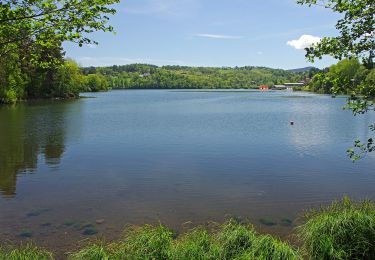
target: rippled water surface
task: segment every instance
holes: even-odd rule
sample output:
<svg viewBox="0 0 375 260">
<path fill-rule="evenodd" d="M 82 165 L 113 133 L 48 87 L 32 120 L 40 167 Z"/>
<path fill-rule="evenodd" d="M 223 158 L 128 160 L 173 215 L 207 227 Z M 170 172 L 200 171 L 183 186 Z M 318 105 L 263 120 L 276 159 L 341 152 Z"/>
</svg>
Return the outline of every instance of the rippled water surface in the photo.
<svg viewBox="0 0 375 260">
<path fill-rule="evenodd" d="M 221 221 L 230 215 L 248 218 L 261 230 L 284 236 L 292 229 L 301 210 L 347 195 L 356 198 L 375 198 L 375 158 L 373 153 L 354 165 L 346 156 L 346 150 L 356 138 L 365 138 L 370 134 L 367 127 L 375 118 L 369 114 L 355 117 L 348 111 L 342 109 L 346 99 L 303 93 L 243 91 L 239 92 L 144 90 L 131 91 L 117 91 L 86 95 L 96 97 L 64 102 L 41 102 L 0 107 L 0 237 L 2 241 L 20 241 L 30 239 L 51 248 L 67 249 L 75 247 L 77 241 L 90 237 L 85 231 L 88 226 L 98 230 L 98 235 L 111 239 L 127 224 L 155 223 L 159 221 L 180 231 L 188 220 L 196 224 L 212 221 Z"/>
</svg>

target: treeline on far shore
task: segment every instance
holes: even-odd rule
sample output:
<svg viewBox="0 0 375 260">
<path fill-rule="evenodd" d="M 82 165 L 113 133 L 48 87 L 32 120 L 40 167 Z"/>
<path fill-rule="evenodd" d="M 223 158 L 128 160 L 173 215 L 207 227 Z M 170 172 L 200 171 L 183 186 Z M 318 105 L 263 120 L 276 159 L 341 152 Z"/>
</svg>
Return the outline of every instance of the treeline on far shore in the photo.
<svg viewBox="0 0 375 260">
<path fill-rule="evenodd" d="M 165 66 L 160 67 L 153 65 L 144 64 L 116 65 L 108 67 L 79 67 L 77 63 L 70 59 L 66 59 L 53 66 L 46 68 L 38 68 L 28 67 L 27 73 L 10 61 L 6 63 L 0 63 L 0 103 L 12 103 L 22 100 L 46 98 L 77 98 L 81 92 L 88 92 L 107 91 L 111 89 L 246 89 L 257 88 L 261 85 L 271 86 L 276 85 L 281 85 L 287 82 L 303 82 L 306 86 L 296 89 L 319 93 L 330 94 L 340 94 L 359 95 L 363 93 L 371 97 L 375 96 L 375 69 L 368 69 L 356 59 L 345 59 L 330 67 L 322 70 L 313 67 L 300 70 L 290 70 L 274 69 L 263 67 L 223 67 L 219 68 L 209 67 Z"/>
<path fill-rule="evenodd" d="M 257 88 L 261 85 L 269 85 L 282 84 L 286 82 L 296 82 L 305 81 L 312 77 L 318 70 L 314 68 L 308 69 L 301 71 L 295 71 L 278 69 L 274 69 L 263 67 L 253 67 L 249 66 L 243 67 L 199 67 L 177 66 L 165 66 L 159 67 L 154 65 L 140 64 L 132 64 L 120 66 L 115 65 L 110 67 L 89 67 L 81 69 L 85 75 L 99 74 L 103 75 L 107 78 L 110 88 L 117 89 L 242 89 Z"/>
<path fill-rule="evenodd" d="M 157 260 L 180 259 L 184 260 L 197 259 L 207 260 L 246 259 L 294 260 L 311 259 L 375 259 L 375 205 L 370 201 L 354 202 L 345 197 L 341 202 L 335 202 L 329 206 L 307 212 L 304 217 L 302 225 L 296 228 L 295 241 L 291 243 L 266 234 L 259 234 L 249 222 L 239 219 L 232 219 L 221 225 L 213 223 L 207 226 L 202 226 L 191 229 L 183 234 L 178 234 L 164 226 L 160 225 L 156 226 L 146 225 L 142 227 L 129 227 L 119 240 L 111 242 L 100 240 L 92 242 L 65 255 L 67 259 L 87 260 L 108 259 L 153 259 Z M 0 259 L 21 259 L 25 260 L 44 259 L 54 259 L 54 253 L 30 244 L 22 247 L 6 246 L 0 247 Z"/>
<path fill-rule="evenodd" d="M 106 91 L 110 89 L 208 89 L 235 88 L 256 88 L 260 85 L 270 85 L 302 81 L 312 77 L 317 70 L 313 69 L 309 71 L 292 71 L 259 67 L 237 67 L 233 68 L 225 67 L 219 68 L 209 67 L 159 66 L 144 64 L 136 64 L 117 66 L 80 68 L 77 63 L 69 59 L 61 59 L 60 50 L 57 50 L 59 60 L 54 64 L 49 63 L 46 67 L 27 64 L 21 64 L 17 61 L 10 60 L 6 62 L 0 59 L 0 103 L 13 103 L 20 100 L 43 98 L 77 98 L 80 92 Z"/>
</svg>

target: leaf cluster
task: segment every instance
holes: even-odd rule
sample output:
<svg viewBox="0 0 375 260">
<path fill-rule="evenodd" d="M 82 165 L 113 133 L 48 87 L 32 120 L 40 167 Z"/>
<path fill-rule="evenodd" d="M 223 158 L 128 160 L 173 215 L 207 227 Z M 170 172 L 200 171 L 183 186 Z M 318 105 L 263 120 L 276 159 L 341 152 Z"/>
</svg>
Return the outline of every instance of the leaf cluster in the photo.
<svg viewBox="0 0 375 260">
<path fill-rule="evenodd" d="M 329 55 L 337 59 L 341 59 L 351 57 L 359 57 L 363 59 L 363 62 L 368 69 L 372 69 L 374 65 L 375 49 L 375 35 L 374 31 L 375 27 L 375 0 L 297 0 L 298 4 L 311 6 L 315 5 L 330 9 L 334 12 L 341 14 L 342 18 L 337 21 L 336 28 L 339 32 L 338 36 L 332 37 L 325 37 L 319 42 L 306 49 L 306 56 L 308 60 L 313 61 L 317 58 L 321 59 L 325 55 Z"/>
</svg>

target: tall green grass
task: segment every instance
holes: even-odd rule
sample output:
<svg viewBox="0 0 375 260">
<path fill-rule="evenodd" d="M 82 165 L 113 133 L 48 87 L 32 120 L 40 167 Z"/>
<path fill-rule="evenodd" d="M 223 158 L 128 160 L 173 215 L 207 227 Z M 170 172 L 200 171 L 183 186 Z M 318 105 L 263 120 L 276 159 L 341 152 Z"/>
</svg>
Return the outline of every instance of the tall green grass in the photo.
<svg viewBox="0 0 375 260">
<path fill-rule="evenodd" d="M 218 259 L 220 248 L 218 244 L 205 228 L 201 227 L 197 227 L 182 235 L 178 239 L 174 240 L 169 256 L 170 259 L 179 259 L 183 260 L 194 259 Z"/>
<path fill-rule="evenodd" d="M 53 259 L 53 257 L 52 253 L 45 250 L 37 247 L 31 244 L 28 244 L 28 245 L 15 248 L 16 247 L 10 248 L 5 248 L 7 249 L 0 248 L 0 260 L 49 260 Z"/>
<path fill-rule="evenodd" d="M 285 242 L 282 242 L 269 236 L 262 236 L 257 234 L 252 226 L 248 224 L 242 224 L 232 220 L 220 226 L 210 232 L 207 228 L 201 227 L 193 229 L 174 239 L 171 231 L 162 226 L 153 227 L 148 225 L 140 228 L 133 228 L 118 242 L 106 245 L 100 244 L 94 244 L 70 255 L 71 259 L 86 259 L 90 260 L 99 259 L 179 259 L 183 260 L 194 259 L 216 259 L 282 259 L 299 259 L 298 252 Z"/>
<path fill-rule="evenodd" d="M 85 247 L 77 252 L 70 254 L 70 259 L 78 260 L 79 259 L 97 260 L 102 259 L 169 259 L 169 256 L 172 244 L 173 236 L 173 232 L 161 225 L 157 226 L 146 225 L 142 227 L 129 226 L 121 239 L 117 242 L 106 244 L 100 241 Z"/>
<path fill-rule="evenodd" d="M 375 259 L 375 207 L 373 203 L 369 201 L 359 202 L 352 202 L 349 198 L 345 198 L 339 202 L 335 202 L 330 206 L 308 212 L 305 217 L 305 224 L 298 228 L 298 232 L 304 251 L 305 255 L 312 259 Z"/>
<path fill-rule="evenodd" d="M 244 253 L 239 259 L 267 259 L 271 260 L 275 259 L 281 260 L 298 259 L 302 259 L 298 251 L 290 246 L 288 243 L 283 242 L 278 239 L 276 239 L 269 235 L 263 235 L 258 238 L 253 248 Z"/>
</svg>

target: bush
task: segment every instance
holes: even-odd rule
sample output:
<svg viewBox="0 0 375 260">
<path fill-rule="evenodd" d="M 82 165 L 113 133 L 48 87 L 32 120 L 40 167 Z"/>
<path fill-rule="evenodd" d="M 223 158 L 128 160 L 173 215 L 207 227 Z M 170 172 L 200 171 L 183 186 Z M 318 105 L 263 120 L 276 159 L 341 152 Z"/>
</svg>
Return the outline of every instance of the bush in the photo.
<svg viewBox="0 0 375 260">
<path fill-rule="evenodd" d="M 13 89 L 9 89 L 8 91 L 7 89 L 3 95 L 1 102 L 7 104 L 11 104 L 16 103 L 16 102 L 18 98 L 16 91 Z"/>
<path fill-rule="evenodd" d="M 345 198 L 340 202 L 335 202 L 330 206 L 316 210 L 311 211 L 306 214 L 306 223 L 300 227 L 298 231 L 306 255 L 313 259 L 375 259 L 375 208 L 374 204 L 368 201 L 358 203 L 352 202 L 349 198 Z"/>
</svg>

